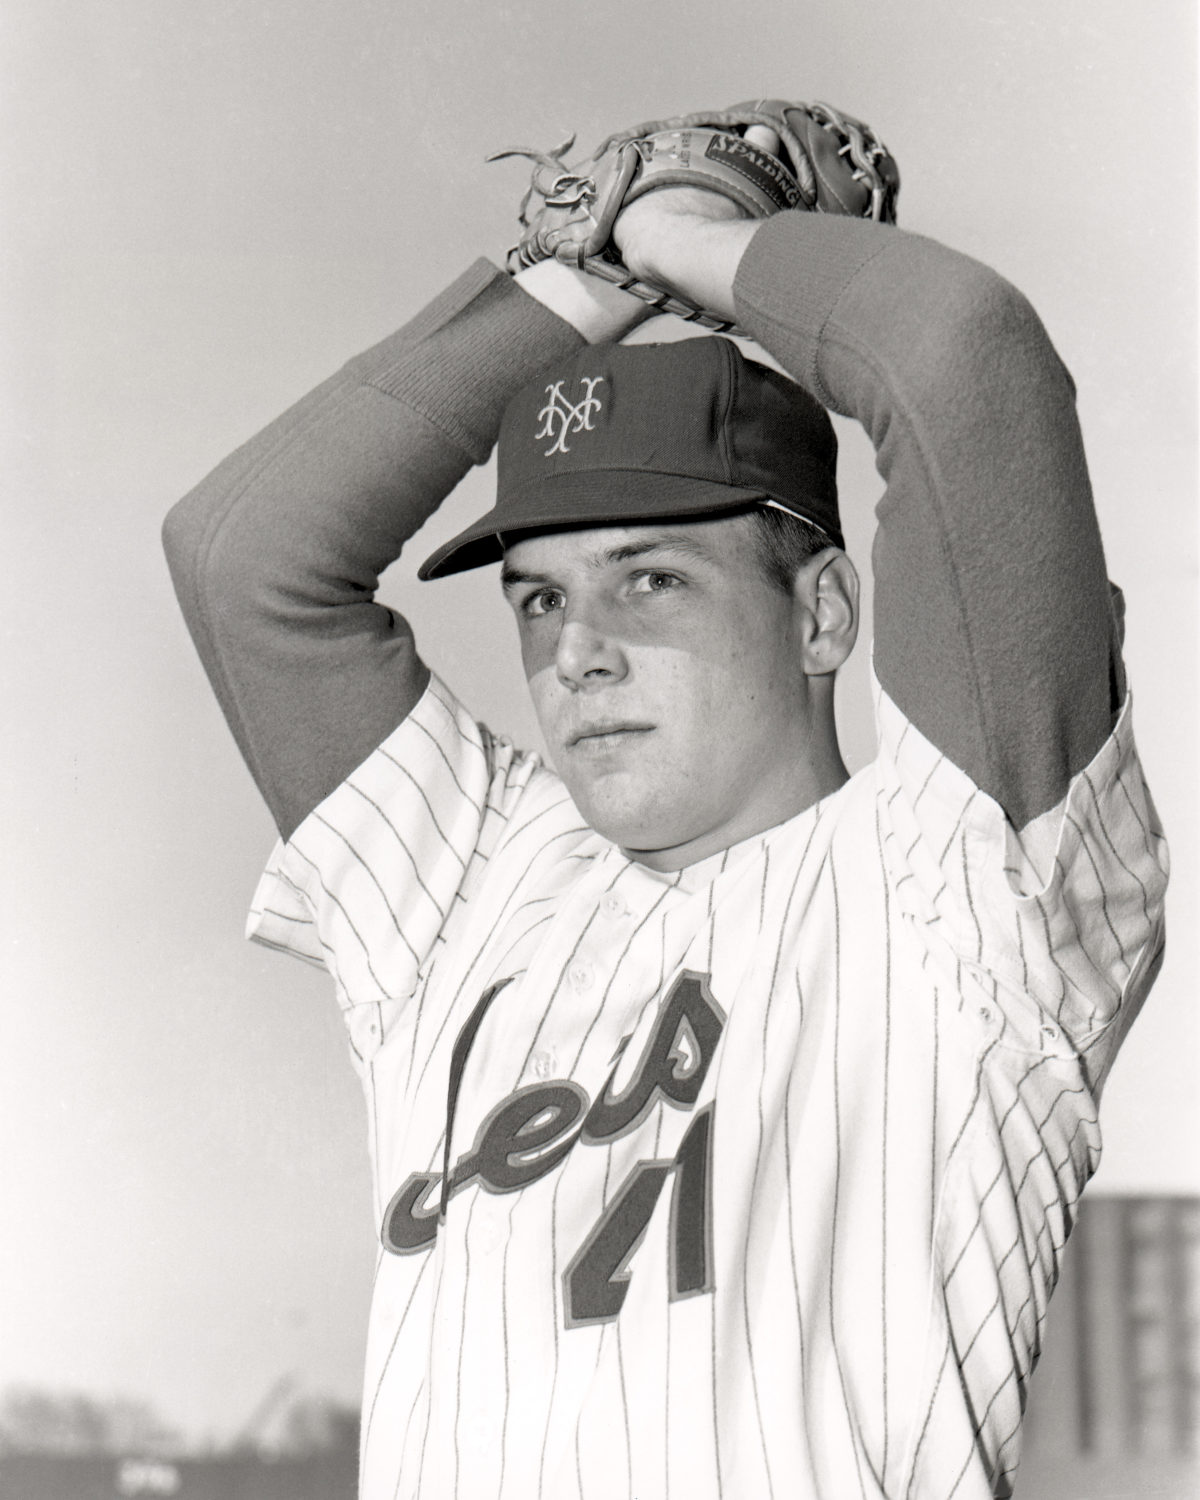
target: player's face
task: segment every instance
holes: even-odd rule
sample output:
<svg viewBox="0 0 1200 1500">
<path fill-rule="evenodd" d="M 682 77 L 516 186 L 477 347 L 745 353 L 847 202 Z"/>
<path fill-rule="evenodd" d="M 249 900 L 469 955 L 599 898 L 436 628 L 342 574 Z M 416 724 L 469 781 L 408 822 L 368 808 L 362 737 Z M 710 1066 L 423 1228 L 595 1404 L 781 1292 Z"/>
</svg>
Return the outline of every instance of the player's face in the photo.
<svg viewBox="0 0 1200 1500">
<path fill-rule="evenodd" d="M 846 776 L 832 736 L 832 677 L 812 653 L 822 629 L 811 590 L 788 596 L 765 577 L 755 555 L 747 517 L 555 533 L 519 540 L 506 551 L 501 581 L 518 620 L 524 664 L 539 722 L 557 769 L 589 824 L 639 860 L 659 869 L 677 869 L 785 820 L 840 784 Z"/>
</svg>

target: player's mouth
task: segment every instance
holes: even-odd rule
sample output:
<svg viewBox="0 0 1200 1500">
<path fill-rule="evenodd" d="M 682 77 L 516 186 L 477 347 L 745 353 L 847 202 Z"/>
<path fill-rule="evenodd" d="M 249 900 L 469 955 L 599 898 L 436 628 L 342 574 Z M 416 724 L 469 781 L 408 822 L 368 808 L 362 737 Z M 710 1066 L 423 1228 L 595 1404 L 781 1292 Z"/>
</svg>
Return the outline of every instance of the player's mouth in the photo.
<svg viewBox="0 0 1200 1500">
<path fill-rule="evenodd" d="M 620 748 L 653 731 L 653 726 L 634 723 L 613 722 L 585 725 L 568 737 L 568 748 L 586 753 L 596 753 Z"/>
</svg>

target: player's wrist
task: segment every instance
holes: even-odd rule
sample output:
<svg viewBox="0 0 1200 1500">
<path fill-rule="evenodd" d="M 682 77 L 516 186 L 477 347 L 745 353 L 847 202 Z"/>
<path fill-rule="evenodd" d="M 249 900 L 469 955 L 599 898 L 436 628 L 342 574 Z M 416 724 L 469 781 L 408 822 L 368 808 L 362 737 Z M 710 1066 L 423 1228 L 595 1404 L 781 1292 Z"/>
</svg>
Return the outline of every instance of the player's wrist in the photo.
<svg viewBox="0 0 1200 1500">
<path fill-rule="evenodd" d="M 732 204 L 709 193 L 686 189 L 651 194 L 629 206 L 618 220 L 613 236 L 626 266 L 637 276 L 730 320 L 735 316 L 733 286 L 737 268 L 760 222 L 740 217 Z"/>
<path fill-rule="evenodd" d="M 522 269 L 513 278 L 523 290 L 573 326 L 589 343 L 614 342 L 655 312 L 644 301 L 612 284 L 559 261 L 547 260 Z"/>
</svg>

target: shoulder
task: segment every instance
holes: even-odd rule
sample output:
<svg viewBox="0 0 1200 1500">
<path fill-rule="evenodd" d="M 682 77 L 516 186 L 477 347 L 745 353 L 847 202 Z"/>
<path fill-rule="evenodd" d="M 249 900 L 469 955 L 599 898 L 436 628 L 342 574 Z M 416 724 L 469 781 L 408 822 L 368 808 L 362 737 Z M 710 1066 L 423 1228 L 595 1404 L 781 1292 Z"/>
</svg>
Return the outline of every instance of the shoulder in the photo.
<svg viewBox="0 0 1200 1500">
<path fill-rule="evenodd" d="M 1127 698 L 1113 730 L 1091 761 L 1072 778 L 1061 801 L 1027 825 L 1016 829 L 995 800 L 921 734 L 877 686 L 879 754 L 873 770 L 888 877 L 907 919 L 1011 994 L 1029 996 L 1040 1021 L 1062 1027 L 1077 1045 L 1090 1043 L 1140 1004 L 1156 969 L 1163 942 L 1163 901 L 1169 866 L 1168 847 L 1136 750 L 1131 699 Z"/>
<path fill-rule="evenodd" d="M 401 725 L 311 812 L 286 843 L 278 843 L 257 890 L 248 927 L 250 938 L 326 965 L 346 1000 L 406 997 L 414 992 L 421 970 L 454 909 L 503 868 L 511 872 L 535 862 L 541 852 L 565 846 L 586 831 L 561 783 L 535 753 L 522 751 L 475 720 L 439 678 L 433 676 L 423 696 Z"/>
</svg>

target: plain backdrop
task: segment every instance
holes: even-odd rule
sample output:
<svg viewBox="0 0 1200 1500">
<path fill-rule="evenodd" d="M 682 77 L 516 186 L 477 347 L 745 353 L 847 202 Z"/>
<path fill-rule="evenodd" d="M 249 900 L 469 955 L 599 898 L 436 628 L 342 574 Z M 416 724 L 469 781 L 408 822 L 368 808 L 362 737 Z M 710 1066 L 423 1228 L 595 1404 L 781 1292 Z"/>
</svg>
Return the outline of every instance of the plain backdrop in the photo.
<svg viewBox="0 0 1200 1500">
<path fill-rule="evenodd" d="M 175 608 L 157 540 L 161 514 L 222 456 L 346 359 L 396 326 L 479 253 L 500 258 L 511 239 L 523 168 L 482 162 L 498 146 L 595 140 L 623 123 L 763 95 L 827 99 L 872 122 L 902 164 L 901 222 L 996 265 L 1031 297 L 1075 376 L 1112 575 L 1126 588 L 1138 738 L 1176 859 L 1167 967 L 1113 1074 L 1103 1113 L 1108 1149 L 1097 1184 L 1110 1192 L 1196 1192 L 1197 756 L 1194 11 L 1188 0 L 1037 0 L 718 4 L 443 0 L 107 0 L 8 0 L 0 25 L 2 615 L 4 735 L 0 1053 L 0 1388 L 17 1383 L 149 1396 L 188 1431 L 229 1435 L 279 1376 L 354 1401 L 374 1250 L 359 1099 L 324 976 L 242 943 L 243 914 L 274 834 L 204 682 Z M 531 734 L 512 633 L 491 571 L 438 585 L 415 585 L 407 560 L 388 575 L 387 598 L 409 600 L 426 654 L 485 718 L 521 738 Z M 865 571 L 877 480 L 864 438 L 842 422 L 842 484 L 851 550 Z M 843 730 L 854 766 L 872 754 L 862 648 L 842 687 Z M 489 502 L 489 472 L 473 473 L 413 549 L 414 562 Z"/>
</svg>

